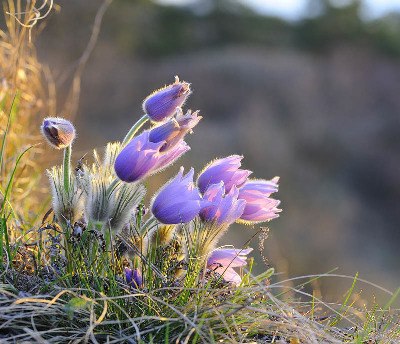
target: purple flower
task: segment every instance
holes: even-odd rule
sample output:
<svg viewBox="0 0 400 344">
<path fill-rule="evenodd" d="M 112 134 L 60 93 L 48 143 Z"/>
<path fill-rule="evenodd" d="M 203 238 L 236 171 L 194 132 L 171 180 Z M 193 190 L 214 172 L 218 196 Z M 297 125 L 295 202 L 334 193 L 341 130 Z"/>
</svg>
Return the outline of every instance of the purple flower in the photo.
<svg viewBox="0 0 400 344">
<path fill-rule="evenodd" d="M 158 122 L 163 121 L 168 118 L 172 116 L 175 112 L 177 107 L 181 107 L 191 93 L 190 84 L 186 82 L 180 82 L 178 77 L 176 75 L 174 84 L 172 84 L 164 87 L 154 92 L 145 99 L 143 103 L 143 109 L 152 121 Z"/>
<path fill-rule="evenodd" d="M 238 187 L 245 183 L 248 177 L 252 172 L 248 170 L 244 170 L 240 169 L 242 157 L 237 155 L 233 155 L 228 157 L 216 160 L 207 165 L 199 176 L 197 182 L 199 188 L 202 194 L 204 193 L 209 186 L 213 184 L 217 184 L 223 181 L 225 186 L 225 190 L 228 194 L 234 185 Z"/>
<path fill-rule="evenodd" d="M 193 178 L 194 172 L 193 167 L 184 177 L 183 172 L 184 170 L 182 166 L 177 176 L 167 183 L 157 194 L 152 203 L 152 213 L 161 223 L 168 224 L 173 224 L 186 223 L 194 219 L 199 213 L 202 208 L 208 204 L 208 202 L 203 201 L 196 186 L 193 182 Z"/>
<path fill-rule="evenodd" d="M 149 141 L 154 142 L 158 142 L 165 141 L 164 145 L 161 147 L 160 151 L 166 151 L 170 149 L 176 145 L 183 140 L 184 136 L 194 128 L 202 118 L 201 116 L 198 116 L 198 111 L 193 113 L 189 111 L 185 114 L 183 114 L 182 109 L 178 107 L 176 116 L 172 118 L 165 123 L 161 125 L 155 127 L 150 130 L 149 137 Z"/>
<path fill-rule="evenodd" d="M 76 136 L 75 129 L 72 123 L 66 119 L 55 117 L 48 117 L 50 118 L 45 118 L 41 127 L 41 131 L 44 137 L 52 147 L 59 149 L 64 148 L 68 146 L 72 143 Z"/>
<path fill-rule="evenodd" d="M 281 210 L 277 208 L 281 201 L 268 197 L 273 193 L 278 191 L 278 184 L 279 178 L 276 177 L 271 180 L 248 180 L 239 190 L 239 194 L 238 198 L 246 201 L 246 205 L 243 213 L 240 218 L 243 222 L 254 223 L 265 222 L 278 217 Z"/>
<path fill-rule="evenodd" d="M 246 262 L 247 256 L 253 249 L 249 248 L 241 250 L 237 249 L 217 249 L 212 252 L 207 260 L 207 268 L 216 272 L 223 277 L 225 281 L 231 282 L 239 286 L 241 282 L 241 276 L 232 268 L 237 267 L 243 267 L 248 263 Z"/>
<path fill-rule="evenodd" d="M 171 149 L 167 151 L 163 152 L 161 152 L 158 158 L 158 161 L 155 168 L 153 173 L 157 172 L 167 167 L 172 164 L 176 161 L 185 153 L 190 150 L 190 148 L 186 143 L 185 141 L 180 141 L 178 144 Z"/>
<path fill-rule="evenodd" d="M 236 221 L 242 214 L 246 205 L 246 201 L 238 199 L 239 191 L 234 185 L 229 193 L 225 195 L 225 190 L 223 182 L 218 183 L 220 184 L 214 184 L 207 188 L 203 196 L 203 199 L 210 201 L 211 205 L 201 210 L 200 215 L 203 221 L 215 221 L 219 225 L 225 225 L 227 226 Z"/>
<path fill-rule="evenodd" d="M 166 141 L 152 142 L 149 139 L 149 131 L 144 131 L 142 134 L 132 139 L 130 143 L 120 152 L 115 161 L 115 172 L 120 179 L 126 182 L 133 182 L 139 180 L 164 168 L 176 161 L 181 156 L 191 148 L 183 141 L 178 142 L 177 144 L 168 151 L 160 152 L 160 150 Z"/>
<path fill-rule="evenodd" d="M 126 282 L 136 288 L 141 288 L 143 283 L 142 276 L 140 270 L 136 268 L 133 270 L 129 268 L 126 267 L 125 270 L 125 274 Z"/>
</svg>

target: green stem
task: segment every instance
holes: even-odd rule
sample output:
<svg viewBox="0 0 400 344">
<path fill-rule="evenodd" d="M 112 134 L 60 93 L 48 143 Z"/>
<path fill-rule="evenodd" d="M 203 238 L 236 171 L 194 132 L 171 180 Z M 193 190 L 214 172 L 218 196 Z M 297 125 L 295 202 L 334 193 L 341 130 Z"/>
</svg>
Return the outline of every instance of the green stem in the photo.
<svg viewBox="0 0 400 344">
<path fill-rule="evenodd" d="M 69 193 L 70 185 L 70 172 L 71 158 L 71 154 L 72 148 L 71 150 L 71 145 L 68 145 L 64 150 L 63 170 L 64 180 L 64 188 L 66 193 Z"/>
<path fill-rule="evenodd" d="M 122 146 L 125 146 L 135 135 L 140 129 L 149 119 L 148 115 L 146 114 L 145 114 L 134 124 L 125 137 L 122 143 Z"/>
<path fill-rule="evenodd" d="M 72 256 L 70 241 L 70 234 L 68 226 L 67 225 L 64 229 L 65 233 L 64 238 L 65 256 L 67 263 L 66 269 L 71 278 L 73 274 Z"/>
</svg>

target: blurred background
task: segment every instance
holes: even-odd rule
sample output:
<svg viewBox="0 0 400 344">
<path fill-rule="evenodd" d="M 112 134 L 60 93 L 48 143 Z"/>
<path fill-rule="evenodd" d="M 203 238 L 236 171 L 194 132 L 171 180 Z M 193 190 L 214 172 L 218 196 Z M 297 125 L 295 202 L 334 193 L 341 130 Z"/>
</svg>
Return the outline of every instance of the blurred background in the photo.
<svg viewBox="0 0 400 344">
<path fill-rule="evenodd" d="M 121 139 L 141 113 L 141 102 L 153 89 L 172 82 L 175 74 L 192 83 L 194 93 L 186 105 L 193 109 L 200 109 L 203 119 L 188 140 L 192 148 L 185 158 L 162 175 L 149 179 L 150 195 L 182 165 L 200 170 L 211 159 L 237 153 L 245 156 L 244 167 L 252 170 L 257 178 L 282 177 L 278 196 L 282 201 L 283 212 L 280 218 L 271 222 L 269 236 L 262 253 L 277 270 L 278 279 L 325 272 L 338 268 L 334 273 L 355 275 L 393 290 L 400 285 L 400 14 L 400 0 L 351 1 L 339 0 L 158 0 L 114 0 L 105 14 L 96 46 L 82 75 L 81 96 L 76 119 L 79 136 L 76 145 L 76 159 L 94 147 L 102 147 L 107 141 Z M 47 21 L 37 42 L 40 61 L 49 65 L 58 89 L 58 111 L 62 113 L 72 73 L 89 40 L 95 16 L 103 1 L 92 0 L 59 0 L 57 10 Z M 327 300 L 339 298 L 351 284 L 351 280 L 325 279 L 318 284 Z M 223 244 L 244 245 L 259 229 L 237 226 L 224 237 Z M 258 273 L 265 269 L 265 264 L 256 251 Z M 258 251 L 257 234 L 249 244 Z"/>
</svg>

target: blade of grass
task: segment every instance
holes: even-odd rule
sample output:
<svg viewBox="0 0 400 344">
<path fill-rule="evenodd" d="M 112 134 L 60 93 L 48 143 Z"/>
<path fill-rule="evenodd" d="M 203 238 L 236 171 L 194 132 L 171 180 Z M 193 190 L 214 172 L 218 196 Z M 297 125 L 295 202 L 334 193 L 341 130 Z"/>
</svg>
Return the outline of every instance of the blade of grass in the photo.
<svg viewBox="0 0 400 344">
<path fill-rule="evenodd" d="M 27 148 L 21 153 L 20 153 L 16 161 L 12 172 L 9 179 L 4 196 L 3 203 L 1 208 L 0 239 L 0 262 L 3 262 L 4 252 L 3 243 L 3 236 L 5 243 L 5 248 L 8 256 L 11 261 L 12 259 L 9 241 L 7 226 L 7 221 L 10 216 L 5 216 L 5 212 L 6 208 L 5 206 L 8 201 L 8 196 L 12 189 L 13 180 L 18 166 L 22 158 L 28 151 L 35 146 L 31 146 Z"/>
<path fill-rule="evenodd" d="M 340 309 L 338 311 L 338 315 L 332 321 L 330 324 L 332 327 L 336 325 L 343 317 L 346 312 L 345 311 L 342 315 L 342 312 L 346 307 L 348 303 L 350 298 L 353 293 L 356 283 L 357 283 L 358 273 L 357 273 L 354 278 L 351 286 L 347 293 L 344 301 L 341 305 Z"/>
<path fill-rule="evenodd" d="M 32 145 L 27 148 L 21 153 L 18 156 L 14 166 L 13 170 L 11 174 L 5 191 L 3 205 L 2 203 L 1 214 L 4 218 L 5 205 L 8 198 L 8 196 L 12 188 L 12 186 L 16 170 L 22 158 L 26 153 L 37 145 Z"/>
<path fill-rule="evenodd" d="M 17 94 L 15 94 L 12 102 L 8 116 L 7 123 L 4 133 L 1 145 L 0 152 L 0 175 L 3 168 L 3 164 L 5 147 L 7 136 L 9 132 L 12 120 L 16 112 L 16 110 L 18 102 Z"/>
</svg>

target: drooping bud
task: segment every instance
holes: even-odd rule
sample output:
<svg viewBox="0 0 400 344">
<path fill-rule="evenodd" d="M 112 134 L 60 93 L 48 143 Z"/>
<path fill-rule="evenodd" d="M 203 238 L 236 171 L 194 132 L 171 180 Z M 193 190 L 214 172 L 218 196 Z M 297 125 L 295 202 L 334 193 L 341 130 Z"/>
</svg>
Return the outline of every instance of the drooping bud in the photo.
<svg viewBox="0 0 400 344">
<path fill-rule="evenodd" d="M 150 95 L 144 100 L 143 105 L 143 109 L 148 116 L 152 121 L 159 122 L 163 121 L 173 116 L 175 112 L 177 107 L 181 107 L 185 102 L 189 95 L 191 94 L 190 85 L 189 83 L 182 81 L 182 83 L 176 75 L 174 83 L 157 90 Z"/>
<path fill-rule="evenodd" d="M 49 117 L 44 119 L 41 127 L 41 131 L 44 137 L 48 142 L 52 146 L 57 149 L 61 149 L 71 145 L 76 135 L 75 129 L 72 123 L 65 119 L 57 117 Z"/>
</svg>

